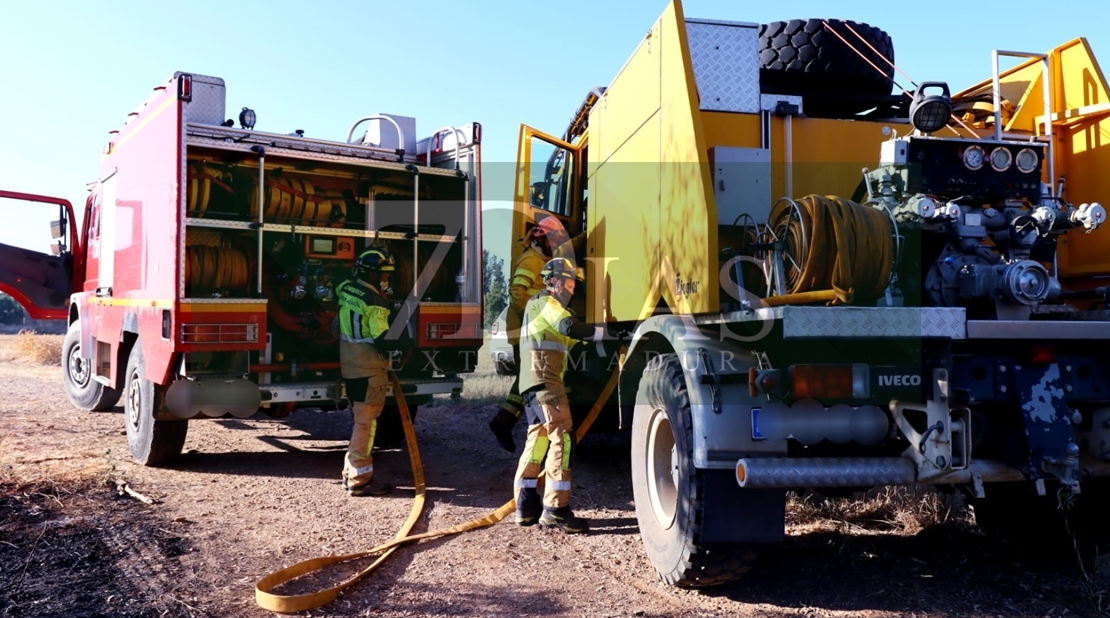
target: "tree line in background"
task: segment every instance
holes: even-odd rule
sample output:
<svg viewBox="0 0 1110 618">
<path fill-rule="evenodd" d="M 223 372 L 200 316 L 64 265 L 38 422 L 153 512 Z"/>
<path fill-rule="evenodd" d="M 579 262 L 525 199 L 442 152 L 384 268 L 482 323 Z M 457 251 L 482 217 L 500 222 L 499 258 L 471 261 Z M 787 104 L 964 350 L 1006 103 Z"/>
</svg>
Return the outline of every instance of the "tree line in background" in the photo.
<svg viewBox="0 0 1110 618">
<path fill-rule="evenodd" d="M 507 285 L 503 271 L 504 261 L 484 248 L 483 253 L 483 292 L 484 314 L 484 327 L 488 329 L 508 304 L 508 294 Z"/>
</svg>

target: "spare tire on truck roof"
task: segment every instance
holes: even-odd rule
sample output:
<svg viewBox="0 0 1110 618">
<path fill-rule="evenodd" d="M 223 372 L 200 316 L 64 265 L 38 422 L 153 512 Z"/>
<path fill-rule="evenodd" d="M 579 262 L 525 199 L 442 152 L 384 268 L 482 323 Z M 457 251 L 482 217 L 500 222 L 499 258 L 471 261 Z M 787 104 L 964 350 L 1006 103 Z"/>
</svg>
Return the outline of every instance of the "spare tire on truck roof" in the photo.
<svg viewBox="0 0 1110 618">
<path fill-rule="evenodd" d="M 894 50 L 891 38 L 885 31 L 864 23 L 834 19 L 796 19 L 761 24 L 759 32 L 760 68 L 761 91 L 765 93 L 803 96 L 804 115 L 828 117 L 848 116 L 869 109 L 892 93 Z"/>
</svg>

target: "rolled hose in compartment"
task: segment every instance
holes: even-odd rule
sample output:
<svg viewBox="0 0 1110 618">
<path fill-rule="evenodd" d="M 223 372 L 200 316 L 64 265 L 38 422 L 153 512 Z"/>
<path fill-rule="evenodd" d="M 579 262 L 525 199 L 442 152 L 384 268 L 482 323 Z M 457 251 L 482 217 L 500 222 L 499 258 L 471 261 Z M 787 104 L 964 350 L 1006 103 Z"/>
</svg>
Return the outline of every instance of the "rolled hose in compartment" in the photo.
<svg viewBox="0 0 1110 618">
<path fill-rule="evenodd" d="M 249 282 L 249 263 L 246 255 L 235 249 L 205 245 L 191 245 L 186 249 L 185 276 L 189 296 L 193 296 L 220 291 L 239 292 L 245 291 Z"/>
</svg>

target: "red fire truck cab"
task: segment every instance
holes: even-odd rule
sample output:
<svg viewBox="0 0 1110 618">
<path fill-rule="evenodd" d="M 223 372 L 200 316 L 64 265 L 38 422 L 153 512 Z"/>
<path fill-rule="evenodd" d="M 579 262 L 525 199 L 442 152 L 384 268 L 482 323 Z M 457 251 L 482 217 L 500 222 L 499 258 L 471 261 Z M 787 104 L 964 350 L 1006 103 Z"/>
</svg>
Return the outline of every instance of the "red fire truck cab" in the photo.
<svg viewBox="0 0 1110 618">
<path fill-rule="evenodd" d="M 392 358 L 410 408 L 438 394 L 461 391 L 461 374 L 473 371 L 482 338 L 480 124 L 449 126 L 418 134 L 415 118 L 380 113 L 357 120 L 343 141 L 254 130 L 255 112 L 243 107 L 237 123 L 225 113 L 225 84 L 220 78 L 177 72 L 150 96 L 109 139 L 99 179 L 89 194 L 80 222 L 67 200 L 0 190 L 0 198 L 44 203 L 60 212 L 51 230 L 57 241 L 48 255 L 0 243 L 0 289 L 20 301 L 33 317 L 69 320 L 62 358 L 66 389 L 75 407 L 103 411 L 123 401 L 129 447 L 136 460 L 149 466 L 168 462 L 181 453 L 190 419 L 252 416 L 259 412 L 281 418 L 300 406 L 340 408 L 345 398 L 338 359 L 336 286 L 351 275 L 354 258 L 370 245 L 387 250 L 397 262 L 389 284 L 396 314 L 390 336 L 406 338 L 411 344 Z M 395 405 L 383 414 L 378 434 L 387 442 L 401 437 Z"/>
</svg>

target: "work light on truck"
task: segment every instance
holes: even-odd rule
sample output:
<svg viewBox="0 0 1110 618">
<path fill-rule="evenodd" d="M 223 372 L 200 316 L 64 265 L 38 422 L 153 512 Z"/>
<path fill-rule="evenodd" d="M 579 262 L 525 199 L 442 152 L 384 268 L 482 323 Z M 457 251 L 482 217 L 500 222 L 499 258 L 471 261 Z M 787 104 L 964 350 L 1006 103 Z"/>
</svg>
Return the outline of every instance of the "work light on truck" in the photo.
<svg viewBox="0 0 1110 618">
<path fill-rule="evenodd" d="M 243 129 L 253 130 L 256 122 L 256 112 L 253 110 L 246 107 L 243 107 L 239 117 L 240 123 Z"/>
<path fill-rule="evenodd" d="M 918 87 L 910 107 L 910 119 L 914 128 L 925 133 L 931 133 L 939 130 L 947 125 L 952 111 L 949 89 L 945 82 L 925 82 Z M 925 95 L 925 91 L 929 88 L 941 88 L 942 94 Z"/>
<path fill-rule="evenodd" d="M 870 382 L 868 365 L 864 364 L 826 365 L 816 364 L 814 365 L 793 365 L 789 369 L 791 383 L 790 394 L 795 399 L 814 399 L 818 400 L 835 399 L 864 399 L 868 397 Z"/>
</svg>

